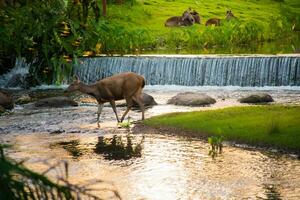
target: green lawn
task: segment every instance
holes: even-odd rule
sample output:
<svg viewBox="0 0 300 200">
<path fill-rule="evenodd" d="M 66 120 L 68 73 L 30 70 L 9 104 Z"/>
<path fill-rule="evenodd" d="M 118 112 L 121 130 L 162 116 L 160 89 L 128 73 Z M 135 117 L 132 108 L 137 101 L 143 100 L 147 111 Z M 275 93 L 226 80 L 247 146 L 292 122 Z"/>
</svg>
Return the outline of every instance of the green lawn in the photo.
<svg viewBox="0 0 300 200">
<path fill-rule="evenodd" d="M 298 34 L 292 30 L 293 24 L 300 28 L 300 1 L 296 0 L 233 0 L 229 1 L 219 0 L 196 1 L 192 0 L 137 0 L 133 5 L 126 3 L 122 5 L 108 4 L 108 16 L 105 21 L 109 24 L 116 27 L 110 30 L 105 29 L 109 35 L 100 39 L 109 38 L 107 45 L 111 45 L 107 49 L 121 49 L 128 45 L 131 49 L 138 48 L 143 49 L 148 47 L 176 49 L 192 49 L 201 50 L 204 54 L 206 50 L 215 49 L 214 51 L 207 51 L 207 53 L 222 53 L 224 48 L 228 49 L 223 53 L 280 53 L 289 52 L 300 47 L 300 38 Z M 190 27 L 182 27 L 170 28 L 164 26 L 166 19 L 172 16 L 180 16 L 189 7 L 191 7 L 200 13 L 202 24 L 200 25 L 196 24 Z M 238 23 L 231 22 L 220 27 L 205 27 L 204 24 L 210 18 L 216 17 L 221 19 L 225 19 L 225 13 L 230 8 L 238 19 Z M 237 46 L 243 47 L 245 50 L 229 50 Z M 277 41 L 265 47 L 261 45 L 271 41 Z M 253 45 L 245 48 L 244 45 Z M 114 39 L 116 41 L 114 46 Z"/>
<path fill-rule="evenodd" d="M 150 126 L 159 127 L 172 127 L 195 132 L 199 134 L 199 136 L 222 135 L 225 139 L 225 140 L 234 141 L 255 145 L 270 146 L 293 150 L 300 151 L 300 106 L 285 106 L 274 105 L 270 106 L 234 107 L 216 110 L 181 113 L 175 113 L 154 117 L 146 120 L 145 124 Z"/>
</svg>

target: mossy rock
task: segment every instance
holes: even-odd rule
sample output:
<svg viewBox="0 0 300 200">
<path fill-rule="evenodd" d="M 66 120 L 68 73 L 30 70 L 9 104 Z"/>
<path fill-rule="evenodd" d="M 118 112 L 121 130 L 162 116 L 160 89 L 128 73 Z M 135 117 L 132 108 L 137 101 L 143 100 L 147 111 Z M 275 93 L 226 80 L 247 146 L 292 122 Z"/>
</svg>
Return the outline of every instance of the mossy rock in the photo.
<svg viewBox="0 0 300 200">
<path fill-rule="evenodd" d="M 274 102 L 274 101 L 271 95 L 270 95 L 266 93 L 255 93 L 257 94 L 252 94 L 248 96 L 241 98 L 238 100 L 240 103 L 254 103 L 252 104 L 259 103 L 265 103 Z"/>
<path fill-rule="evenodd" d="M 35 100 L 36 99 L 31 98 L 28 94 L 24 94 L 22 95 L 14 101 L 16 102 L 14 103 L 19 104 L 26 104 L 31 102 Z"/>
<path fill-rule="evenodd" d="M 205 94 L 189 92 L 184 92 L 186 93 L 180 93 L 170 99 L 169 99 L 167 103 L 170 104 L 186 106 L 205 106 L 216 103 L 216 100 L 213 98 Z"/>
<path fill-rule="evenodd" d="M 74 106 L 78 106 L 78 103 L 71 99 L 67 97 L 51 97 L 49 98 L 41 99 L 34 103 L 36 104 L 33 104 L 37 107 L 61 107 Z"/>
</svg>

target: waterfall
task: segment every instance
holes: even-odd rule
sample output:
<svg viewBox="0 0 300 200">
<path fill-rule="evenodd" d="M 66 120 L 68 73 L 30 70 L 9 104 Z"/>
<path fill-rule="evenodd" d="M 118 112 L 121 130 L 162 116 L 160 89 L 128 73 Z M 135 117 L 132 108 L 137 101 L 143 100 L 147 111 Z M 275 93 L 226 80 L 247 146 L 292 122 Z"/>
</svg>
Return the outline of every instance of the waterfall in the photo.
<svg viewBox="0 0 300 200">
<path fill-rule="evenodd" d="M 75 68 L 75 72 L 85 83 L 91 83 L 97 80 L 122 72 L 135 72 L 144 76 L 148 85 L 175 85 L 198 86 L 226 86 L 230 85 L 235 86 L 300 86 L 300 56 L 283 56 L 180 56 L 135 56 L 111 57 L 83 58 Z"/>
<path fill-rule="evenodd" d="M 24 82 L 25 77 L 29 72 L 29 64 L 26 64 L 25 60 L 21 58 L 17 58 L 15 63 L 15 67 L 7 73 L 2 75 L 0 75 L 0 87 L 6 87 L 4 88 L 11 87 L 17 87 L 21 86 L 20 83 Z"/>
</svg>

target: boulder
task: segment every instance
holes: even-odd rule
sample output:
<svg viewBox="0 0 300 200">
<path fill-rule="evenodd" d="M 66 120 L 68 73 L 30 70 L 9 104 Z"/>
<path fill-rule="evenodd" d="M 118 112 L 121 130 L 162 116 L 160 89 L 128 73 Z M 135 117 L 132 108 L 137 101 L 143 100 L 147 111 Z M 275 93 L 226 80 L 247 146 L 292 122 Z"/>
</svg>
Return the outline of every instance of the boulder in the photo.
<svg viewBox="0 0 300 200">
<path fill-rule="evenodd" d="M 6 109 L 1 106 L 0 107 L 0 115 L 4 113 L 6 110 Z"/>
<path fill-rule="evenodd" d="M 238 101 L 241 103 L 267 103 L 272 102 L 274 101 L 272 97 L 271 96 L 271 95 L 264 93 L 255 93 L 257 94 L 252 94 L 245 97 L 239 99 Z"/>
<path fill-rule="evenodd" d="M 15 103 L 18 104 L 24 104 L 32 102 L 34 100 L 27 94 L 22 94 L 21 96 L 16 99 Z"/>
<path fill-rule="evenodd" d="M 145 107 L 156 105 L 157 105 L 157 103 L 151 95 L 144 93 L 142 93 L 142 97 L 144 104 Z M 139 107 L 137 103 L 134 101 L 133 102 L 133 107 L 139 108 L 137 107 Z"/>
<path fill-rule="evenodd" d="M 67 97 L 49 97 L 51 98 L 46 98 L 38 100 L 34 105 L 37 107 L 59 107 L 74 106 L 78 106 L 78 103 L 71 99 Z"/>
<path fill-rule="evenodd" d="M 13 99 L 10 94 L 3 92 L 0 91 L 0 106 L 6 109 L 11 109 L 15 106 L 14 105 Z"/>
<path fill-rule="evenodd" d="M 213 98 L 205 94 L 189 92 L 184 92 L 186 93 L 180 93 L 168 100 L 168 104 L 182 105 L 185 106 L 204 106 L 216 103 L 216 100 Z"/>
</svg>

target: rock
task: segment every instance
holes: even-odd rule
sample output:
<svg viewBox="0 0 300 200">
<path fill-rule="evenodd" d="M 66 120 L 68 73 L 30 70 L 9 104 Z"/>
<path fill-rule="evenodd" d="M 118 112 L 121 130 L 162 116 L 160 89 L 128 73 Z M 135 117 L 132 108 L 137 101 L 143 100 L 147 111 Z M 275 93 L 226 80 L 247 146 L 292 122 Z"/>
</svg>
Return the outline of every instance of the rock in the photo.
<svg viewBox="0 0 300 200">
<path fill-rule="evenodd" d="M 152 105 L 157 105 L 157 103 L 151 95 L 144 93 L 142 93 L 142 97 L 144 104 L 145 107 L 154 106 Z M 138 104 L 134 101 L 133 102 L 133 107 L 139 108 Z"/>
<path fill-rule="evenodd" d="M 241 103 L 267 103 L 272 102 L 274 101 L 272 97 L 268 94 L 264 93 L 255 93 L 257 94 L 252 94 L 246 97 L 240 98 L 238 101 Z"/>
<path fill-rule="evenodd" d="M 18 104 L 25 104 L 33 101 L 33 100 L 28 94 L 24 94 L 22 95 L 18 98 L 16 99 L 15 103 Z"/>
<path fill-rule="evenodd" d="M 78 106 L 78 103 L 71 99 L 67 97 L 51 97 L 49 98 L 41 99 L 37 101 L 34 105 L 37 107 L 57 107 L 74 106 Z"/>
<path fill-rule="evenodd" d="M 150 107 L 154 105 L 157 105 L 157 103 L 151 95 L 144 93 L 142 93 L 142 97 L 144 104 L 145 107 Z M 125 101 L 121 101 L 123 102 L 117 104 L 117 106 L 121 107 L 125 107 L 127 105 Z M 131 109 L 139 109 L 139 105 L 133 100 L 133 108 Z"/>
<path fill-rule="evenodd" d="M 216 103 L 216 100 L 209 96 L 205 94 L 189 92 L 184 92 L 186 93 L 180 93 L 168 100 L 168 104 L 182 105 L 185 106 L 204 106 Z"/>
<path fill-rule="evenodd" d="M 14 105 L 13 99 L 10 94 L 3 92 L 0 91 L 0 106 L 1 106 L 6 109 L 13 109 Z"/>
<path fill-rule="evenodd" d="M 5 108 L 4 109 L 1 105 L 0 108 L 0 115 L 4 113 L 6 111 Z"/>
</svg>

